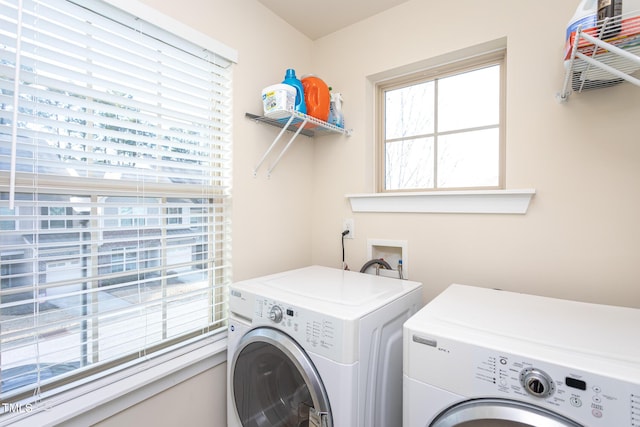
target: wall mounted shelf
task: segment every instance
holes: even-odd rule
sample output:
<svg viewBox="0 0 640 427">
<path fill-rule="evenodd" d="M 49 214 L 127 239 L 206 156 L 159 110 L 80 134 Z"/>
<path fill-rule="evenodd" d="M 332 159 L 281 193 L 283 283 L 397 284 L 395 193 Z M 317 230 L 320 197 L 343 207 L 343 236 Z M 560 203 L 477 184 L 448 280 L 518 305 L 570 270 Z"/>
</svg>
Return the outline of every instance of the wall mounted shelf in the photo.
<svg viewBox="0 0 640 427">
<path fill-rule="evenodd" d="M 344 129 L 299 112 L 292 110 L 286 111 L 286 116 L 278 119 L 255 115 L 250 113 L 245 113 L 245 116 L 257 122 L 262 123 L 281 128 L 281 130 L 274 140 L 265 152 L 254 168 L 253 173 L 254 177 L 257 176 L 258 171 L 283 135 L 286 131 L 293 132 L 292 136 L 273 163 L 269 167 L 267 171 L 268 178 L 286 152 L 300 134 L 310 137 L 320 136 L 327 134 L 342 134 L 350 137 L 352 131 Z"/>
<path fill-rule="evenodd" d="M 585 90 L 612 86 L 625 81 L 640 87 L 640 79 L 631 75 L 640 69 L 640 12 L 634 12 L 630 14 L 599 21 L 597 27 L 584 30 L 578 28 L 573 42 L 571 46 L 571 54 L 565 63 L 566 72 L 562 91 L 556 96 L 561 103 L 567 101 L 572 91 L 580 92 Z M 616 30 L 617 35 L 603 39 L 599 35 Z"/>
</svg>

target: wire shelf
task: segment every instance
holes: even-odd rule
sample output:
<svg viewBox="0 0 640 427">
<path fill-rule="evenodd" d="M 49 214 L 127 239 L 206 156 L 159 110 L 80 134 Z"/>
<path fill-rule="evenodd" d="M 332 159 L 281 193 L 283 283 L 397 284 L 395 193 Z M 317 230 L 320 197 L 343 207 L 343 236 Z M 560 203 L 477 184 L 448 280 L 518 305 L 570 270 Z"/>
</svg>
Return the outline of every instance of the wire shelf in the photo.
<svg viewBox="0 0 640 427">
<path fill-rule="evenodd" d="M 257 122 L 263 123 L 280 128 L 281 130 L 254 168 L 253 175 L 255 178 L 259 169 L 265 161 L 280 139 L 286 130 L 294 133 L 293 135 L 275 160 L 269 167 L 267 171 L 269 177 L 283 156 L 293 143 L 296 138 L 300 134 L 310 137 L 319 136 L 323 134 L 334 133 L 350 136 L 352 130 L 347 130 L 294 110 L 287 110 L 283 118 L 273 118 L 246 113 L 245 116 Z"/>
<path fill-rule="evenodd" d="M 282 128 L 286 126 L 286 130 L 293 132 L 297 132 L 301 124 L 304 122 L 304 127 L 299 133 L 306 136 L 311 137 L 319 136 L 323 134 L 334 133 L 344 134 L 350 136 L 351 131 L 336 126 L 327 122 L 322 121 L 314 117 L 292 110 L 288 110 L 286 117 L 278 119 L 249 113 L 245 113 L 245 116 L 257 122 L 268 124 L 275 127 Z M 289 117 L 293 116 L 292 122 L 288 124 Z"/>
<path fill-rule="evenodd" d="M 568 40 L 565 59 L 566 73 L 562 92 L 558 94 L 559 101 L 567 101 L 572 91 L 579 92 L 587 90 L 614 86 L 625 81 L 640 87 L 640 79 L 634 76 L 640 69 L 640 12 L 633 12 L 628 14 L 606 19 L 598 22 L 595 28 L 583 29 L 579 28 Z"/>
</svg>

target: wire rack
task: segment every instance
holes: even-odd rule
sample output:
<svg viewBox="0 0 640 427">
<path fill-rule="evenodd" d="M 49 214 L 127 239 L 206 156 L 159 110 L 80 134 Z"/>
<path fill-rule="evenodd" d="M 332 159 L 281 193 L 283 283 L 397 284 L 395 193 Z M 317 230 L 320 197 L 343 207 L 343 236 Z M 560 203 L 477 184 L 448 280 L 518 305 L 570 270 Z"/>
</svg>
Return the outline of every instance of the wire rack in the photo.
<svg viewBox="0 0 640 427">
<path fill-rule="evenodd" d="M 579 92 L 587 90 L 613 86 L 626 81 L 640 87 L 640 80 L 635 75 L 639 75 L 640 65 L 640 11 L 605 19 L 597 22 L 596 27 L 585 29 L 580 28 L 567 40 L 566 73 L 562 91 L 558 95 L 559 101 L 566 101 L 572 91 Z"/>
<path fill-rule="evenodd" d="M 350 136 L 350 131 L 339 127 L 311 116 L 292 110 L 288 110 L 285 118 L 272 118 L 249 113 L 245 113 L 245 116 L 255 121 L 277 127 L 282 128 L 286 127 L 287 131 L 296 132 L 302 125 L 302 129 L 299 133 L 306 136 L 311 137 L 329 133 L 341 133 Z M 291 117 L 291 122 L 288 121 Z"/>
<path fill-rule="evenodd" d="M 265 161 L 285 132 L 290 131 L 293 135 L 272 164 L 268 167 L 267 176 L 269 176 L 281 159 L 291 146 L 299 134 L 311 137 L 318 136 L 323 134 L 336 133 L 350 136 L 352 131 L 334 125 L 294 110 L 288 110 L 283 118 L 273 118 L 246 113 L 245 116 L 257 122 L 263 123 L 280 128 L 281 130 L 255 166 L 253 172 L 255 178 L 259 169 Z"/>
</svg>

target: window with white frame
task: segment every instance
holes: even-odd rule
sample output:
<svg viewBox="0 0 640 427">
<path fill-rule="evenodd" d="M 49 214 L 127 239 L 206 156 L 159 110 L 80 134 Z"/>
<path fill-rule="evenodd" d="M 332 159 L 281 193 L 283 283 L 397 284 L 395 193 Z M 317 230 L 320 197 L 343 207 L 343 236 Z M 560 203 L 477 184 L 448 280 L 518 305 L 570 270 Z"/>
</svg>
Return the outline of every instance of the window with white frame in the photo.
<svg viewBox="0 0 640 427">
<path fill-rule="evenodd" d="M 17 220 L 11 219 L 7 220 L 6 217 L 7 218 L 13 215 L 12 214 L 11 210 L 5 207 L 0 207 L 0 230 L 15 230 Z"/>
<path fill-rule="evenodd" d="M 504 50 L 425 70 L 378 84 L 379 134 L 378 153 L 378 191 L 404 191 L 452 189 L 494 189 L 503 188 L 504 136 L 503 114 L 504 106 Z"/>
<path fill-rule="evenodd" d="M 183 216 L 182 208 L 177 207 L 175 208 L 171 208 L 168 212 L 167 224 L 181 224 L 183 223 L 183 219 L 182 214 Z"/>
<path fill-rule="evenodd" d="M 138 269 L 137 256 L 137 248 L 133 247 L 127 247 L 125 248 L 118 248 L 112 249 L 110 265 L 112 274 L 114 272 L 133 271 Z"/>
<path fill-rule="evenodd" d="M 229 216 L 231 152 L 230 132 L 232 59 L 210 47 L 203 47 L 101 1 L 79 2 L 68 0 L 0 0 L 0 311 L 0 399 L 4 403 L 40 400 L 72 385 L 150 357 L 156 352 L 225 330 L 225 290 L 230 280 L 230 255 Z M 189 212 L 188 221 L 182 221 L 182 212 Z"/>
<path fill-rule="evenodd" d="M 73 227 L 71 221 L 67 222 L 67 215 L 72 214 L 72 209 L 61 206 L 42 206 L 41 209 L 41 217 L 43 218 L 41 221 L 41 229 L 64 229 L 68 227 Z"/>
</svg>

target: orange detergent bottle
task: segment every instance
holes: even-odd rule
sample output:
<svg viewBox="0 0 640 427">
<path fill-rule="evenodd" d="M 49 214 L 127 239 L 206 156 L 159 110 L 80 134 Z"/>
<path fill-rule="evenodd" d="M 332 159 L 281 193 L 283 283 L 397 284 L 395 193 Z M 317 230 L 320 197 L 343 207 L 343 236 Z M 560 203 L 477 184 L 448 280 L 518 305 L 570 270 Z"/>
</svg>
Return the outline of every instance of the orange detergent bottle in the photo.
<svg viewBox="0 0 640 427">
<path fill-rule="evenodd" d="M 330 96 L 329 89 L 325 82 L 321 79 L 313 75 L 306 75 L 301 79 L 304 90 L 305 101 L 308 115 L 326 122 L 329 114 Z"/>
</svg>

